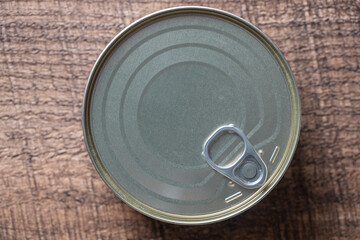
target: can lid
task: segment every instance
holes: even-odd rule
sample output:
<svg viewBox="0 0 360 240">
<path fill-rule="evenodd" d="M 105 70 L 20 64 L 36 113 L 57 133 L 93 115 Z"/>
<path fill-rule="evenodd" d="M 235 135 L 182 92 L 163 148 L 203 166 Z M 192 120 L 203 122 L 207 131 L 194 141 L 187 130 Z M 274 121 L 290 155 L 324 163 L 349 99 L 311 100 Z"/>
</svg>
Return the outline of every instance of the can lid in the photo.
<svg viewBox="0 0 360 240">
<path fill-rule="evenodd" d="M 298 140 L 300 121 L 300 104 L 294 80 L 288 65 L 278 49 L 261 31 L 241 18 L 223 11 L 201 7 L 181 7 L 160 11 L 139 20 L 125 29 L 113 39 L 100 56 L 91 72 L 84 96 L 83 115 L 83 126 L 85 139 L 90 156 L 96 168 L 106 183 L 120 198 L 139 211 L 154 218 L 173 223 L 198 224 L 213 222 L 228 218 L 249 208 L 266 195 L 280 179 L 290 162 Z M 218 169 L 230 169 L 227 175 Z M 223 134 L 214 134 L 220 128 Z M 232 129 L 222 129 L 231 124 Z"/>
</svg>

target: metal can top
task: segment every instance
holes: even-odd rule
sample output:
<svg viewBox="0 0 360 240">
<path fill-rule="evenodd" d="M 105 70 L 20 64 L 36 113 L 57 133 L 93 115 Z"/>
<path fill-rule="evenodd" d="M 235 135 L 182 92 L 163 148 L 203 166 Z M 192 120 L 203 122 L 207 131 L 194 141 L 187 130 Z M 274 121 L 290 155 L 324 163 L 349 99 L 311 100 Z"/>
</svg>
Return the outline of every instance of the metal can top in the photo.
<svg viewBox="0 0 360 240">
<path fill-rule="evenodd" d="M 289 164 L 297 144 L 300 124 L 300 106 L 296 85 L 289 67 L 279 50 L 264 33 L 246 21 L 232 14 L 219 10 L 202 7 L 179 7 L 160 11 L 144 17 L 126 28 L 111 41 L 99 57 L 90 75 L 85 92 L 83 108 L 83 130 L 89 154 L 98 172 L 106 183 L 118 196 L 135 209 L 151 217 L 168 222 L 183 224 L 201 224 L 219 221 L 243 212 L 263 198 L 281 178 Z"/>
</svg>

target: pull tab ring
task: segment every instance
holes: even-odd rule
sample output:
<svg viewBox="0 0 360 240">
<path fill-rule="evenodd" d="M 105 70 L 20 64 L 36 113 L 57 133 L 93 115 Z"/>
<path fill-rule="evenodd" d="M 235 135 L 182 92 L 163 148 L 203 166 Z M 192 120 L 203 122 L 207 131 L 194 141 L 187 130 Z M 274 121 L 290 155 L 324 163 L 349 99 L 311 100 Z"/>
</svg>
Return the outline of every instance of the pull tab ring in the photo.
<svg viewBox="0 0 360 240">
<path fill-rule="evenodd" d="M 249 141 L 244 133 L 233 125 L 229 125 L 227 126 L 223 126 L 219 128 L 211 134 L 209 138 L 205 141 L 203 149 L 202 155 L 210 166 L 215 170 L 227 177 L 241 186 L 245 188 L 250 189 L 258 188 L 264 184 L 267 176 L 267 167 L 263 161 L 257 153 L 252 145 Z M 213 142 L 215 138 L 225 132 L 231 132 L 235 133 L 243 139 L 244 143 L 244 150 L 242 155 L 233 163 L 229 166 L 223 167 L 216 164 L 212 161 L 209 155 L 209 145 Z"/>
</svg>

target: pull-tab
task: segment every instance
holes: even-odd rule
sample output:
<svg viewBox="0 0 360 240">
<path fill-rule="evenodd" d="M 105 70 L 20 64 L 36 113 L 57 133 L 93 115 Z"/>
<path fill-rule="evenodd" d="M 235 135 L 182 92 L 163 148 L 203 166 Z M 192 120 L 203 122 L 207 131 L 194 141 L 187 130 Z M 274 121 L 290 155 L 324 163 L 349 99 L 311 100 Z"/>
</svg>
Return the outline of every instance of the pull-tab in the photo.
<svg viewBox="0 0 360 240">
<path fill-rule="evenodd" d="M 230 125 L 221 127 L 214 132 L 205 142 L 202 154 L 209 165 L 214 169 L 223 175 L 245 188 L 250 189 L 258 188 L 264 184 L 267 176 L 267 168 L 263 161 L 256 152 L 254 148 L 245 135 L 240 129 L 236 128 L 232 125 Z M 229 166 L 223 167 L 216 164 L 212 161 L 209 155 L 209 146 L 215 138 L 225 132 L 232 132 L 236 134 L 241 137 L 244 142 L 244 150 L 242 156 Z"/>
</svg>

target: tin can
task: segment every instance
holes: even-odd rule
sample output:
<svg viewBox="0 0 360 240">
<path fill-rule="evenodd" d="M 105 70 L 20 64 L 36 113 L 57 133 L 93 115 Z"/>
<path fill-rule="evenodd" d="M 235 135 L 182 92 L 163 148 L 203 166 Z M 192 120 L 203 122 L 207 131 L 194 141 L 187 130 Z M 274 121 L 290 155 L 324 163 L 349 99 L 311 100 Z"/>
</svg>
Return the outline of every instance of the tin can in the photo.
<svg viewBox="0 0 360 240">
<path fill-rule="evenodd" d="M 177 7 L 150 14 L 127 27 L 114 38 L 100 55 L 90 74 L 85 92 L 83 106 L 83 128 L 87 149 L 95 167 L 104 181 L 119 198 L 138 211 L 153 218 L 167 222 L 181 224 L 206 224 L 230 218 L 252 207 L 269 193 L 280 180 L 290 163 L 297 144 L 300 128 L 300 103 L 294 79 L 288 64 L 274 43 L 257 28 L 239 17 L 224 11 L 203 7 Z"/>
</svg>

